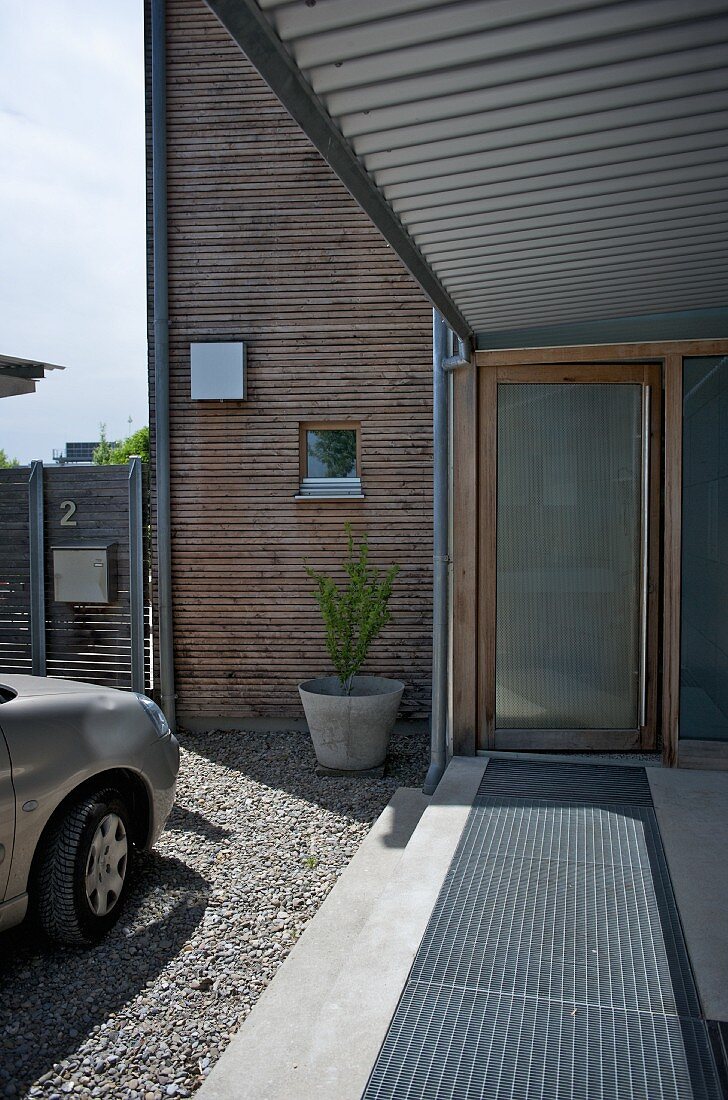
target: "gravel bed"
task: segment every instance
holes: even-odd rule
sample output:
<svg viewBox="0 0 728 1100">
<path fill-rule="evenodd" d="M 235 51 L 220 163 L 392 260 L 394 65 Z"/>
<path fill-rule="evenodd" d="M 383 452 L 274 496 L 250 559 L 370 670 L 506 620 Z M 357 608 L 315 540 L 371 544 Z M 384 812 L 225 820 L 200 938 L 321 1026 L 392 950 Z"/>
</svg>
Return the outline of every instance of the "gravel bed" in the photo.
<svg viewBox="0 0 728 1100">
<path fill-rule="evenodd" d="M 118 925 L 101 945 L 82 953 L 45 945 L 28 925 L 0 935 L 0 1096 L 62 1098 L 66 1095 L 155 1099 L 189 1096 L 198 1087 L 312 917 L 397 787 L 421 785 L 427 769 L 427 736 L 395 734 L 386 776 L 382 779 L 316 778 L 310 740 L 301 733 L 213 732 L 180 736 L 183 752 L 176 807 L 155 852 L 139 857 L 127 906 Z"/>
</svg>

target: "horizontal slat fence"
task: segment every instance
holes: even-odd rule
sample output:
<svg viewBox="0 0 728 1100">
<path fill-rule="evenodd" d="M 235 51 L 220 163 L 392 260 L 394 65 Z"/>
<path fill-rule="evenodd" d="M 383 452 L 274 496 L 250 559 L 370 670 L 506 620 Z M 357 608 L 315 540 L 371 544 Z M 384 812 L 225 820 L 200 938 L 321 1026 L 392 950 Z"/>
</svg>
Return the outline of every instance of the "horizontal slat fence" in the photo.
<svg viewBox="0 0 728 1100">
<path fill-rule="evenodd" d="M 130 466 L 59 466 L 42 469 L 43 499 L 44 621 L 39 628 L 45 631 L 45 674 L 119 688 L 132 688 L 132 616 L 134 612 L 130 587 Z M 29 513 L 29 467 L 0 471 L 0 509 L 4 535 L 0 547 L 0 669 L 9 673 L 31 672 L 31 627 Z M 113 544 L 117 570 L 116 597 L 108 604 L 73 604 L 55 601 L 53 547 L 93 547 Z M 144 580 L 141 595 L 142 644 L 144 648 L 143 686 L 149 687 L 148 581 Z M 143 552 L 142 578 L 148 577 L 147 553 Z"/>
<path fill-rule="evenodd" d="M 31 606 L 30 593 L 29 502 L 29 467 L 18 467 L 0 470 L 0 671 L 31 674 L 32 666 L 30 623 Z"/>
</svg>

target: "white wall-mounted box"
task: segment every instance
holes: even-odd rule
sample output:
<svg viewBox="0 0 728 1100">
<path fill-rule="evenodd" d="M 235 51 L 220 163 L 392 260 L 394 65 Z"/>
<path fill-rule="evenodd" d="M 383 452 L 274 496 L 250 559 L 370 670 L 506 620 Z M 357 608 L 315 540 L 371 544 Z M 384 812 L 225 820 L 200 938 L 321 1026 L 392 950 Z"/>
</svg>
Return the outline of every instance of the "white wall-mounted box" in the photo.
<svg viewBox="0 0 728 1100">
<path fill-rule="evenodd" d="M 109 544 L 52 547 L 54 579 L 54 601 L 76 604 L 109 604 L 115 602 L 117 597 L 117 570 L 116 543 Z"/>
<path fill-rule="evenodd" d="M 191 386 L 191 400 L 245 400 L 247 396 L 246 357 L 246 345 L 242 342 L 196 342 L 190 344 Z"/>
</svg>

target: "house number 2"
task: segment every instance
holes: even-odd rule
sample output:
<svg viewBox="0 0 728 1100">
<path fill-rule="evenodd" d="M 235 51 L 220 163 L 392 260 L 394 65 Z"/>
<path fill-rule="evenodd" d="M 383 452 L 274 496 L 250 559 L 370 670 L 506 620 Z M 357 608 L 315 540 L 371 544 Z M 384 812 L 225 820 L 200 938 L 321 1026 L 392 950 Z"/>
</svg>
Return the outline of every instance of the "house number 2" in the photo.
<svg viewBox="0 0 728 1100">
<path fill-rule="evenodd" d="M 77 521 L 72 518 L 76 512 L 77 506 L 75 502 L 71 500 L 66 500 L 60 503 L 61 510 L 63 513 L 60 523 L 61 526 L 77 526 Z"/>
</svg>

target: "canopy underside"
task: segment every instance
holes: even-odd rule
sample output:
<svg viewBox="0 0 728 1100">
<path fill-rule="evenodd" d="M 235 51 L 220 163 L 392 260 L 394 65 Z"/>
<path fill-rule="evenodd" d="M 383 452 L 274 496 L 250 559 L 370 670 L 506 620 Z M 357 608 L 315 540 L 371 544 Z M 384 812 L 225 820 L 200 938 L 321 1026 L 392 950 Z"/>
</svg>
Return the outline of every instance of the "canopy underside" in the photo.
<svg viewBox="0 0 728 1100">
<path fill-rule="evenodd" d="M 211 0 L 210 4 L 254 63 L 261 44 L 232 25 L 235 6 L 247 8 L 268 26 L 367 174 L 373 191 L 385 199 L 435 277 L 472 331 L 489 331 L 721 307 L 728 301 L 728 195 L 725 182 L 728 140 L 728 8 L 725 0 L 518 0 L 295 0 Z M 285 86 L 277 87 L 263 65 L 260 70 L 290 110 Z"/>
</svg>

